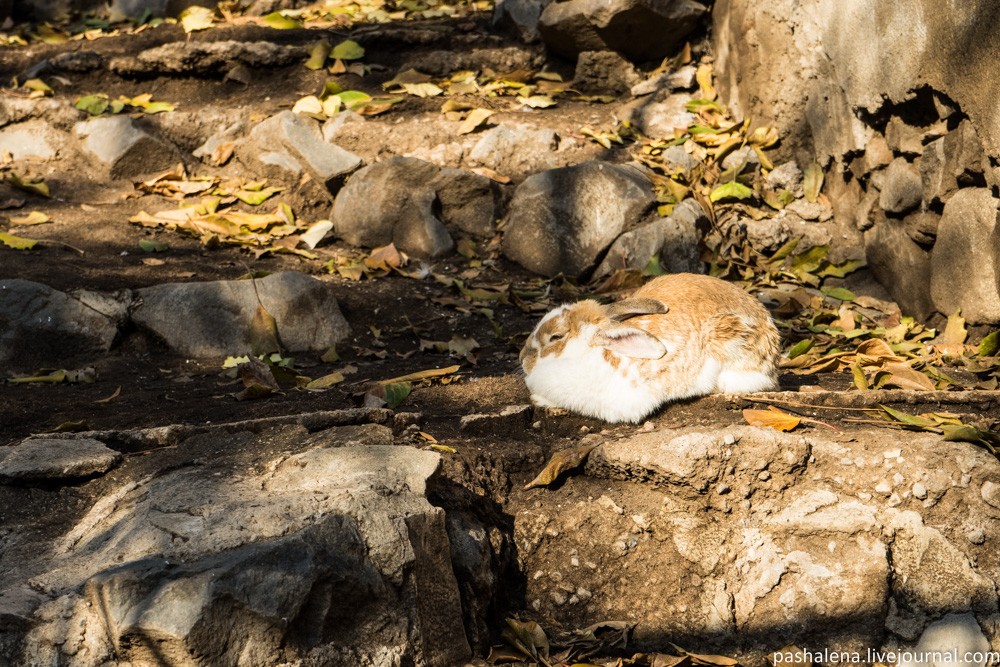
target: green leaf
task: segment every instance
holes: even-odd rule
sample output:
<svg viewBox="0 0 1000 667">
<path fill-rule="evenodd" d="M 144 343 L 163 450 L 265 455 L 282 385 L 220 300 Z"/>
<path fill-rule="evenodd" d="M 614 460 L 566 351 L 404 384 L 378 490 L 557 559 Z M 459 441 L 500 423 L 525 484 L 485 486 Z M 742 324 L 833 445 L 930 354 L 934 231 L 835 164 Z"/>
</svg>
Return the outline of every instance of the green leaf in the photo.
<svg viewBox="0 0 1000 667">
<path fill-rule="evenodd" d="M 412 387 L 411 382 L 397 382 L 383 385 L 385 392 L 385 399 L 387 407 L 391 409 L 395 409 L 407 398 L 411 391 Z"/>
<path fill-rule="evenodd" d="M 270 186 L 264 189 L 256 191 L 242 189 L 232 194 L 236 198 L 245 203 L 252 206 L 258 206 L 284 188 Z"/>
<path fill-rule="evenodd" d="M 709 198 L 712 203 L 727 199 L 737 199 L 741 200 L 752 196 L 753 192 L 750 188 L 736 181 L 731 181 L 716 187 L 711 193 Z"/>
<path fill-rule="evenodd" d="M 345 107 L 352 110 L 364 105 L 372 101 L 371 96 L 361 91 L 351 90 L 347 90 L 335 94 L 334 96 L 339 97 L 342 101 Z"/>
<path fill-rule="evenodd" d="M 995 355 L 1000 349 L 1000 331 L 993 331 L 983 338 L 979 345 L 978 352 L 978 356 L 983 357 L 990 357 Z"/>
<path fill-rule="evenodd" d="M 284 15 L 280 12 L 273 12 L 263 17 L 263 22 L 269 27 L 276 29 L 293 29 L 302 27 L 302 22 Z"/>
<path fill-rule="evenodd" d="M 842 278 L 851 273 L 868 265 L 864 259 L 851 259 L 839 264 L 826 266 L 818 272 L 818 276 L 822 278 L 827 277 L 831 277 Z"/>
<path fill-rule="evenodd" d="M 850 302 L 854 301 L 856 299 L 856 295 L 848 289 L 841 287 L 822 287 L 821 292 L 829 297 L 843 301 Z"/>
<path fill-rule="evenodd" d="M 821 190 L 824 180 L 824 176 L 822 168 L 817 162 L 812 162 L 806 169 L 804 175 L 803 184 L 806 200 L 812 203 L 816 201 Z"/>
<path fill-rule="evenodd" d="M 879 407 L 897 422 L 922 430 L 930 430 L 936 432 L 938 424 L 933 420 L 899 411 L 879 403 Z"/>
<path fill-rule="evenodd" d="M 803 339 L 797 343 L 788 351 L 787 358 L 791 360 L 807 352 L 812 348 L 814 343 L 812 339 Z"/>
<path fill-rule="evenodd" d="M 355 41 L 351 40 L 344 40 L 335 46 L 330 52 L 330 57 L 342 60 L 356 60 L 362 58 L 365 54 L 365 49 Z"/>
<path fill-rule="evenodd" d="M 305 67 L 312 70 L 318 70 L 323 68 L 331 51 L 331 46 L 329 42 L 325 40 L 320 40 L 314 44 L 311 50 L 309 59 L 305 62 Z"/>
<path fill-rule="evenodd" d="M 0 231 L 0 243 L 1 243 L 15 250 L 28 250 L 32 249 L 38 244 L 37 240 L 19 237 L 6 233 Z"/>
<path fill-rule="evenodd" d="M 106 111 L 110 103 L 107 95 L 101 94 L 95 94 L 82 97 L 77 100 L 74 107 L 95 116 L 102 114 Z"/>
<path fill-rule="evenodd" d="M 812 273 L 816 271 L 825 260 L 829 250 L 829 245 L 815 246 L 793 258 L 792 265 L 793 269 L 807 273 Z"/>
<path fill-rule="evenodd" d="M 140 240 L 138 244 L 141 249 L 146 252 L 161 252 L 169 249 L 169 245 L 166 243 L 148 240 Z"/>
<path fill-rule="evenodd" d="M 652 256 L 642 272 L 642 276 L 660 276 L 667 273 L 665 269 L 661 265 L 659 254 Z"/>
</svg>

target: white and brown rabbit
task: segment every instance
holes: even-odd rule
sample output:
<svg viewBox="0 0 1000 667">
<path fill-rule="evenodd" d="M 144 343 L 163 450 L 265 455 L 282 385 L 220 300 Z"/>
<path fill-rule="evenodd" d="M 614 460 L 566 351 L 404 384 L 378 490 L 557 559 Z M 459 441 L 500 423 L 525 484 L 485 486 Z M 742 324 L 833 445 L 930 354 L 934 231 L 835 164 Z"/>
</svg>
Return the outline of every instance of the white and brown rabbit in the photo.
<svg viewBox="0 0 1000 667">
<path fill-rule="evenodd" d="M 767 311 L 757 300 L 733 284 L 708 276 L 692 274 L 672 274 L 653 279 L 628 298 L 605 306 L 591 299 L 558 307 L 544 316 L 521 349 L 520 359 L 534 404 L 546 407 L 558 407 L 611 422 L 639 422 L 666 402 L 718 392 L 737 393 L 772 390 L 777 387 L 776 361 L 780 350 L 779 334 Z"/>
</svg>

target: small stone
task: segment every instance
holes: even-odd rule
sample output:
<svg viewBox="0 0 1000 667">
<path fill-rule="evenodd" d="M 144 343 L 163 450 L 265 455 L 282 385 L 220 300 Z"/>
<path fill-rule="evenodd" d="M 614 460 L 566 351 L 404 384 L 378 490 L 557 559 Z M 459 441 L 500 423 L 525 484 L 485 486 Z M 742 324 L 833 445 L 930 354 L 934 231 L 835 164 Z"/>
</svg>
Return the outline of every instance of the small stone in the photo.
<svg viewBox="0 0 1000 667">
<path fill-rule="evenodd" d="M 895 449 L 893 450 L 887 450 L 883 452 L 883 458 L 888 459 L 898 459 L 901 454 L 901 449 Z"/>
<path fill-rule="evenodd" d="M 896 472 L 893 477 L 893 486 L 897 486 L 903 483 L 905 480 L 904 476 L 900 472 Z"/>
<path fill-rule="evenodd" d="M 727 484 L 724 483 L 717 486 L 717 493 L 720 495 L 724 495 L 730 493 L 731 487 Z"/>
<path fill-rule="evenodd" d="M 878 493 L 882 495 L 887 496 L 892 492 L 892 488 L 887 480 L 883 480 L 876 486 L 874 490 Z"/>
<path fill-rule="evenodd" d="M 928 494 L 927 488 L 924 484 L 920 482 L 915 482 L 912 487 L 912 493 L 914 497 L 920 500 L 923 500 L 927 498 Z"/>
<path fill-rule="evenodd" d="M 587 589 L 582 587 L 578 587 L 576 591 L 576 595 L 579 599 L 584 601 L 588 600 L 592 598 L 592 593 Z"/>
<path fill-rule="evenodd" d="M 735 436 L 731 433 L 726 433 L 723 438 L 723 443 L 728 446 L 734 445 L 736 442 Z"/>
<path fill-rule="evenodd" d="M 923 187 L 919 171 L 903 158 L 896 158 L 889 166 L 886 171 L 879 201 L 881 208 L 890 213 L 901 214 L 916 208 L 921 202 L 923 195 Z"/>
<path fill-rule="evenodd" d="M 561 606 L 567 603 L 567 596 L 560 591 L 555 590 L 550 592 L 550 598 L 552 602 L 555 606 Z"/>
<path fill-rule="evenodd" d="M 578 57 L 574 76 L 573 87 L 585 93 L 619 95 L 627 91 L 638 82 L 639 76 L 632 64 L 614 51 L 584 51 Z"/>
<path fill-rule="evenodd" d="M 99 116 L 79 123 L 75 127 L 76 134 L 83 139 L 82 148 L 102 164 L 111 178 L 126 178 L 167 169 L 181 161 L 180 155 L 176 148 L 154 137 L 143 129 L 128 115 Z"/>
<path fill-rule="evenodd" d="M 968 541 L 973 544 L 980 545 L 986 541 L 985 531 L 980 527 L 970 529 L 967 535 Z"/>
<path fill-rule="evenodd" d="M 762 470 L 758 475 L 758 479 L 761 481 L 768 481 L 771 477 L 771 473 L 766 470 Z"/>
<path fill-rule="evenodd" d="M 596 502 L 600 506 L 610 510 L 620 515 L 624 515 L 624 509 L 618 505 L 609 497 L 603 494 Z"/>
<path fill-rule="evenodd" d="M 996 509 L 1000 509 L 1000 484 L 990 480 L 986 480 L 983 484 L 980 491 L 982 497 L 985 502 Z"/>
<path fill-rule="evenodd" d="M 579 558 L 576 556 L 572 556 L 574 557 L 571 557 L 570 563 L 572 567 L 579 567 L 580 563 Z"/>
</svg>

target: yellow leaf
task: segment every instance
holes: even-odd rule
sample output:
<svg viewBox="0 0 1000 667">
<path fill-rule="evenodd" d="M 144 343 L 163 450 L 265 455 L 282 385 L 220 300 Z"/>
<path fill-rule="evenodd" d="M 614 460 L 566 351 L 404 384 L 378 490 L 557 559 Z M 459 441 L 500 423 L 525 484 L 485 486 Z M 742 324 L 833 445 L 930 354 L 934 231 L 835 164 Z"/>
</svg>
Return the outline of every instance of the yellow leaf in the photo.
<svg viewBox="0 0 1000 667">
<path fill-rule="evenodd" d="M 37 225 L 51 222 L 49 216 L 39 211 L 31 211 L 28 215 L 24 216 L 10 218 L 10 222 L 15 225 L 22 226 Z"/>
<path fill-rule="evenodd" d="M 460 370 L 460 365 L 455 365 L 444 368 L 421 371 L 378 382 L 383 385 L 407 382 L 412 382 L 455 374 Z"/>
<path fill-rule="evenodd" d="M 402 89 L 409 94 L 424 98 L 437 96 L 443 94 L 443 90 L 435 84 L 428 82 L 423 83 L 405 83 L 401 84 Z"/>
<path fill-rule="evenodd" d="M 213 10 L 205 7 L 197 6 L 192 6 L 182 12 L 179 17 L 182 27 L 186 33 L 208 29 L 213 25 L 215 12 Z"/>
<path fill-rule="evenodd" d="M 340 372 L 333 372 L 310 382 L 305 385 L 305 389 L 318 390 L 327 389 L 344 381 L 346 377 Z"/>
<path fill-rule="evenodd" d="M 0 232 L 0 243 L 16 250 L 29 250 L 34 248 L 38 244 L 37 240 L 30 239 L 19 237 L 6 233 Z"/>
<path fill-rule="evenodd" d="M 942 345 L 961 348 L 967 337 L 967 330 L 965 326 L 966 321 L 961 315 L 961 311 L 959 310 L 948 317 L 947 322 L 942 339 Z"/>
<path fill-rule="evenodd" d="M 696 80 L 699 86 L 700 90 L 699 96 L 704 99 L 711 100 L 716 100 L 717 94 L 712 84 L 713 72 L 713 66 L 707 63 L 699 66 L 696 72 Z"/>
<path fill-rule="evenodd" d="M 482 125 L 494 113 L 490 110 L 481 108 L 478 108 L 471 111 L 459 127 L 457 131 L 458 135 L 468 134 L 474 131 Z"/>
<path fill-rule="evenodd" d="M 781 431 L 790 431 L 800 424 L 800 418 L 794 415 L 787 413 L 772 406 L 766 410 L 744 409 L 743 414 L 745 419 L 750 425 L 762 427 L 769 427 Z"/>
<path fill-rule="evenodd" d="M 281 351 L 281 347 L 276 320 L 260 303 L 250 324 L 249 334 L 251 350 L 254 355 L 268 354 Z"/>
</svg>

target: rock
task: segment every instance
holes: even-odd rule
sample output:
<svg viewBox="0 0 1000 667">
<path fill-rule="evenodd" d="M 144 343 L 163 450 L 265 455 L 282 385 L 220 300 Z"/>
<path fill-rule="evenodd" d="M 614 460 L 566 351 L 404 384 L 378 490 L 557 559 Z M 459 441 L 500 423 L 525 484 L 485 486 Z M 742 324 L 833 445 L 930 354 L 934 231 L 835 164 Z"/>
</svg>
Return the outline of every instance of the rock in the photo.
<svg viewBox="0 0 1000 667">
<path fill-rule="evenodd" d="M 223 146 L 230 145 L 233 149 L 246 128 L 244 121 L 236 121 L 213 134 L 204 142 L 193 151 L 193 155 L 203 161 L 212 164 L 213 162 L 213 157 Z"/>
<path fill-rule="evenodd" d="M 456 72 L 466 70 L 480 71 L 487 68 L 497 72 L 513 72 L 519 70 L 529 70 L 534 71 L 543 69 L 545 61 L 539 50 L 513 46 L 502 48 L 483 48 L 435 50 L 414 53 L 398 68 L 399 73 L 413 68 L 423 73 L 447 78 Z"/>
<path fill-rule="evenodd" d="M 928 204 L 945 202 L 959 187 L 980 187 L 985 184 L 984 169 L 983 165 L 987 158 L 973 126 L 969 121 L 963 120 L 953 131 L 926 145 L 921 163 L 921 176 L 925 192 L 924 201 Z"/>
<path fill-rule="evenodd" d="M 969 613 L 959 614 L 951 613 L 932 623 L 925 628 L 913 652 L 915 656 L 926 656 L 926 660 L 912 659 L 899 661 L 900 667 L 983 667 L 987 664 L 987 654 L 990 650 L 990 644 L 979 625 L 974 615 Z M 943 656 L 939 660 L 932 656 Z"/>
<path fill-rule="evenodd" d="M 996 509 L 1000 509 L 1000 484 L 991 480 L 987 480 L 982 484 L 980 492 L 982 498 L 987 504 Z"/>
<path fill-rule="evenodd" d="M 499 214 L 499 191 L 490 179 L 465 170 L 444 168 L 416 158 L 394 157 L 364 168 L 352 177 L 336 198 L 332 214 L 336 233 L 352 245 L 377 246 L 392 242 L 403 251 L 423 257 L 438 257 L 450 251 L 454 245 L 448 229 L 482 239 L 492 237 L 495 232 L 495 221 Z"/>
<path fill-rule="evenodd" d="M 940 216 L 930 211 L 917 211 L 907 216 L 904 220 L 907 233 L 913 241 L 925 247 L 931 247 L 935 241 L 940 221 Z"/>
<path fill-rule="evenodd" d="M 144 130 L 130 117 L 126 115 L 96 117 L 79 123 L 75 127 L 75 134 L 83 139 L 82 148 L 99 162 L 111 178 L 131 178 L 143 174 L 165 170 L 176 165 L 181 159 L 179 152 L 173 147 L 152 136 Z"/>
<path fill-rule="evenodd" d="M 689 177 L 693 169 L 701 163 L 690 154 L 681 146 L 673 146 L 664 150 L 660 156 L 664 169 L 671 174 L 680 174 L 686 177 Z"/>
<path fill-rule="evenodd" d="M 260 304 L 275 318 L 282 345 L 288 351 L 324 351 L 342 341 L 349 334 L 349 326 L 341 313 L 331 285 L 297 272 L 280 272 L 255 281 L 245 280 L 162 284 L 137 290 L 138 305 L 132 309 L 132 321 L 139 327 L 155 335 L 177 354 L 195 358 L 243 355 L 250 352 L 249 326 Z"/>
<path fill-rule="evenodd" d="M 630 93 L 635 97 L 656 93 L 664 90 L 671 91 L 686 91 L 691 89 L 695 86 L 696 68 L 690 65 L 686 65 L 676 70 L 649 78 L 632 86 Z"/>
<path fill-rule="evenodd" d="M 902 158 L 895 158 L 886 170 L 884 180 L 882 184 L 879 205 L 887 212 L 897 214 L 903 214 L 917 207 L 923 198 L 923 192 L 920 172 Z"/>
<path fill-rule="evenodd" d="M 682 128 L 686 131 L 687 127 L 695 122 L 695 116 L 687 110 L 686 105 L 689 98 L 683 95 L 670 95 L 662 101 L 656 101 L 652 99 L 643 99 L 628 108 L 628 119 L 642 132 L 648 136 L 655 137 L 673 137 L 675 128 Z"/>
<path fill-rule="evenodd" d="M 463 416 L 460 421 L 460 431 L 466 434 L 495 437 L 516 435 L 525 433 L 530 425 L 533 409 L 531 405 L 517 405 L 508 407 L 495 414 L 472 414 Z"/>
<path fill-rule="evenodd" d="M 658 259 L 662 268 L 668 273 L 704 273 L 704 266 L 700 259 L 699 242 L 709 222 L 701 206 L 693 200 L 689 199 L 678 205 L 669 216 L 656 220 L 624 233 L 618 237 L 609 249 L 594 275 L 598 277 L 610 274 L 619 269 L 644 269 L 654 256 Z"/>
<path fill-rule="evenodd" d="M 875 134 L 867 143 L 864 149 L 863 163 L 864 175 L 885 167 L 886 167 L 893 161 L 894 157 L 886 139 L 883 135 Z"/>
<path fill-rule="evenodd" d="M 19 279 L 0 280 L 0 364 L 14 368 L 27 369 L 39 365 L 54 364 L 65 365 L 68 359 L 78 356 L 96 355 L 110 350 L 118 335 L 118 325 L 125 319 L 127 303 L 118 303 L 114 312 L 101 313 L 73 295 L 64 293 L 38 283 Z"/>
<path fill-rule="evenodd" d="M 11 481 L 31 481 L 68 479 L 85 477 L 106 472 L 121 460 L 121 454 L 107 447 L 101 442 L 90 438 L 60 439 L 33 437 L 22 441 L 19 445 L 0 449 L 0 479 Z"/>
<path fill-rule="evenodd" d="M 206 75 L 222 75 L 239 65 L 254 69 L 275 68 L 295 63 L 308 56 L 308 49 L 300 46 L 287 46 L 265 41 L 227 41 L 208 42 L 178 41 L 165 44 L 141 52 L 136 56 L 124 56 L 113 58 L 108 66 L 111 71 L 127 78 L 153 74 L 161 76 L 168 74 Z"/>
<path fill-rule="evenodd" d="M 888 147 L 897 154 L 903 154 L 911 156 L 917 156 L 921 154 L 923 149 L 922 139 L 924 133 L 922 129 L 908 124 L 897 116 L 893 115 L 889 120 L 885 129 L 885 137 Z"/>
<path fill-rule="evenodd" d="M 9 152 L 14 160 L 47 160 L 55 158 L 63 147 L 67 145 L 68 141 L 66 134 L 55 129 L 47 122 L 42 120 L 30 120 L 26 122 L 9 125 L 0 129 L 0 154 L 4 151 Z"/>
<path fill-rule="evenodd" d="M 546 6 L 552 0 L 498 0 L 495 4 L 492 19 L 493 26 L 504 30 L 511 31 L 524 42 L 529 43 L 537 42 L 539 38 L 538 23 L 539 17 Z"/>
<path fill-rule="evenodd" d="M 760 170 L 760 160 L 755 150 L 750 146 L 744 146 L 733 151 L 724 157 L 722 167 L 724 171 L 739 170 L 735 172 L 739 174 Z"/>
<path fill-rule="evenodd" d="M 432 184 L 441 208 L 441 220 L 447 228 L 460 231 L 478 238 L 484 239 L 492 237 L 496 230 L 495 222 L 499 217 L 499 191 L 495 183 L 486 177 L 466 170 L 442 168 Z"/>
<path fill-rule="evenodd" d="M 446 667 L 470 658 L 443 510 L 427 502 L 427 481 L 440 465 L 440 455 L 407 447 L 376 445 L 338 445 L 302 448 L 305 429 L 285 428 L 254 435 L 246 433 L 203 435 L 185 441 L 184 447 L 204 447 L 213 454 L 196 466 L 164 465 L 133 481 L 108 487 L 82 518 L 66 517 L 67 531 L 38 563 L 31 581 L 44 594 L 29 626 L 20 628 L 16 664 L 194 664 L 211 655 L 213 664 L 276 664 L 280 662 L 335 665 L 411 664 Z M 28 581 L 20 568 L 0 575 L 0 590 L 16 589 Z M 287 450 L 275 455 L 268 447 L 268 440 Z M 328 440 L 335 442 L 337 429 L 330 429 Z"/>
<path fill-rule="evenodd" d="M 597 94 L 620 95 L 630 90 L 639 80 L 639 76 L 634 67 L 629 62 L 613 51 L 583 51 L 578 58 L 573 83 L 573 88 L 589 94 Z"/>
<path fill-rule="evenodd" d="M 360 126 L 366 123 L 365 117 L 349 109 L 346 109 L 339 112 L 333 117 L 327 120 L 322 127 L 322 133 L 324 141 L 331 143 L 335 142 L 346 126 L 355 125 Z"/>
<path fill-rule="evenodd" d="M 885 287 L 904 313 L 922 319 L 928 317 L 935 309 L 931 296 L 931 256 L 910 238 L 906 226 L 895 220 L 886 219 L 883 214 L 871 228 L 864 232 L 865 253 L 868 264 L 880 284 Z"/>
<path fill-rule="evenodd" d="M 941 313 L 950 315 L 960 308 L 963 316 L 971 324 L 1000 322 L 1000 288 L 996 253 L 993 247 L 997 228 L 998 202 L 988 188 L 967 188 L 955 193 L 946 203 L 937 232 L 937 238 L 931 259 L 931 292 L 935 308 Z"/>
<path fill-rule="evenodd" d="M 519 124 L 503 124 L 484 132 L 465 157 L 469 164 L 483 166 L 508 176 L 534 172 L 554 167 L 556 161 L 555 152 L 559 146 L 559 138 L 555 132 L 550 129 L 535 129 L 527 125 Z"/>
<path fill-rule="evenodd" d="M 684 41 L 707 11 L 705 6 L 692 0 L 614 0 L 608 3 L 597 0 L 563 0 L 549 3 L 539 16 L 538 29 L 547 48 L 560 55 L 572 58 L 585 51 L 613 50 L 634 61 L 640 61 L 660 59 L 674 52 Z"/>
<path fill-rule="evenodd" d="M 374 247 L 394 242 L 394 229 L 406 214 L 411 218 L 410 225 L 417 216 L 424 215 L 433 218 L 424 226 L 437 230 L 437 236 L 448 233 L 430 209 L 432 201 L 427 201 L 428 184 L 439 174 L 438 166 L 413 158 L 391 158 L 366 167 L 354 175 L 337 195 L 331 216 L 336 234 L 352 245 Z M 411 201 L 416 191 L 424 192 L 424 196 L 415 202 Z M 406 253 L 412 249 L 396 245 Z"/>
<path fill-rule="evenodd" d="M 303 171 L 335 194 L 347 176 L 363 165 L 360 157 L 333 144 L 324 141 L 319 125 L 311 118 L 288 111 L 283 111 L 258 124 L 251 132 L 246 142 L 241 143 L 236 150 L 237 157 L 248 166 L 260 165 L 269 177 L 292 183 L 297 182 Z"/>
<path fill-rule="evenodd" d="M 802 172 L 797 163 L 793 160 L 781 164 L 775 167 L 765 178 L 766 185 L 772 190 L 778 192 L 782 190 L 786 190 L 797 197 L 804 196 L 802 184 L 803 176 Z"/>
<path fill-rule="evenodd" d="M 578 275 L 593 266 L 600 254 L 627 228 L 637 222 L 654 201 L 649 180 L 639 170 L 626 166 L 618 166 L 598 161 L 591 161 L 576 166 L 552 170 L 531 176 L 518 186 L 511 202 L 503 244 L 503 254 L 531 271 L 549 276 L 559 274 Z"/>
<path fill-rule="evenodd" d="M 919 500 L 923 500 L 927 498 L 928 494 L 927 488 L 924 484 L 920 482 L 915 482 L 912 487 L 912 494 L 915 498 Z"/>
</svg>

